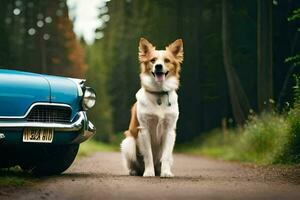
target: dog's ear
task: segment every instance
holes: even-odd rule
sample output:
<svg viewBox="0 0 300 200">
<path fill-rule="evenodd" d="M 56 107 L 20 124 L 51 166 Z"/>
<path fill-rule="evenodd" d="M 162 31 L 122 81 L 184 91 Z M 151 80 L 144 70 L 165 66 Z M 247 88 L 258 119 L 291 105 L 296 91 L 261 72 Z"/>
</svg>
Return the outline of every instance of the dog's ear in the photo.
<svg viewBox="0 0 300 200">
<path fill-rule="evenodd" d="M 183 47 L 183 43 L 182 39 L 178 39 L 172 43 L 168 46 L 166 48 L 167 51 L 170 51 L 178 62 L 181 63 L 183 62 L 183 54 L 184 56 Z"/>
<path fill-rule="evenodd" d="M 151 51 L 155 50 L 155 48 L 149 41 L 144 38 L 141 38 L 139 44 L 139 58 L 140 62 L 145 62 L 147 60 L 147 56 L 149 56 Z"/>
</svg>

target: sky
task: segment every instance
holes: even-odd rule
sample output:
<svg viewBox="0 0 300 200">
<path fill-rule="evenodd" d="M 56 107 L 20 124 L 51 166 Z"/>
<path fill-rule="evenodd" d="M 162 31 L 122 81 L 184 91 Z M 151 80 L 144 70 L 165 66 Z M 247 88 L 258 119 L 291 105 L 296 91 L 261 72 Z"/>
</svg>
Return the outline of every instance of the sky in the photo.
<svg viewBox="0 0 300 200">
<path fill-rule="evenodd" d="M 84 39 L 88 44 L 92 44 L 94 42 L 95 38 L 100 39 L 104 36 L 102 32 L 100 32 L 96 34 L 95 31 L 98 28 L 104 25 L 109 19 L 109 15 L 107 14 L 108 10 L 106 5 L 106 1 L 107 2 L 111 0 L 67 0 L 67 4 L 69 8 L 69 11 L 70 17 L 74 22 L 74 32 L 76 33 L 77 37 L 83 37 Z M 100 19 L 99 17 L 100 13 L 102 17 Z"/>
</svg>

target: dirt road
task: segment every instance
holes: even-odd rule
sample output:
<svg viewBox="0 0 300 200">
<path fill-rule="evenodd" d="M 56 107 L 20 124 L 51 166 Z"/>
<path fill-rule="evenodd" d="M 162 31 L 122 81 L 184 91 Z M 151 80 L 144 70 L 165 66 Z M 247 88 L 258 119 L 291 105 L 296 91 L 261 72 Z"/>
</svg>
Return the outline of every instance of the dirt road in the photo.
<svg viewBox="0 0 300 200">
<path fill-rule="evenodd" d="M 92 156 L 78 160 L 74 164 L 63 176 L 42 179 L 32 185 L 17 189 L 0 197 L 1 200 L 8 199 L 19 199 L 23 200 L 38 199 L 48 199 L 53 200 L 70 199 L 68 200 L 86 199 L 90 200 L 97 199 L 156 199 L 183 199 L 187 200 L 192 199 L 265 199 L 300 199 L 300 169 L 265 168 L 220 161 L 195 156 L 179 155 L 175 155 L 175 163 L 173 172 L 175 173 L 176 177 L 172 179 L 133 177 L 127 176 L 121 165 L 120 153 L 97 153 Z"/>
</svg>

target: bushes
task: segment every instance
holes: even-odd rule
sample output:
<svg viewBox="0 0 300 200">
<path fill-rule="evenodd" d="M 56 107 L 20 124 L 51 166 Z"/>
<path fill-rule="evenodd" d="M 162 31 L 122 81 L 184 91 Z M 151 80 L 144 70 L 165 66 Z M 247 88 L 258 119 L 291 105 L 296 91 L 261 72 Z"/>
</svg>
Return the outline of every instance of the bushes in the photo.
<svg viewBox="0 0 300 200">
<path fill-rule="evenodd" d="M 294 88 L 295 97 L 294 102 L 294 108 L 289 111 L 286 121 L 288 125 L 288 129 L 287 131 L 288 133 L 285 138 L 285 143 L 283 147 L 279 153 L 276 162 L 283 163 L 300 163 L 300 86 L 300 81 L 299 77 L 295 77 L 296 82 L 296 86 Z"/>
<path fill-rule="evenodd" d="M 284 144 L 280 150 L 277 155 L 277 159 L 274 160 L 275 163 L 300 163 L 300 114 L 300 110 L 299 108 L 295 108 L 289 112 L 288 116 L 286 120 L 288 127 L 287 133 L 285 136 L 284 140 Z"/>
<path fill-rule="evenodd" d="M 253 117 L 247 124 L 244 129 L 239 134 L 239 141 L 236 143 L 235 148 L 238 153 L 238 158 L 244 161 L 247 161 L 261 163 L 271 163 L 277 156 L 278 149 L 282 148 L 287 132 L 286 120 L 281 116 L 274 113 L 264 113 L 258 117 Z"/>
<path fill-rule="evenodd" d="M 288 112 L 281 114 L 275 112 L 263 113 L 259 116 L 252 116 L 243 128 L 229 130 L 224 133 L 220 130 L 215 130 L 194 141 L 191 145 L 184 145 L 179 147 L 179 151 L 183 150 L 192 153 L 198 153 L 215 157 L 227 160 L 234 160 L 246 162 L 252 162 L 262 164 L 289 164 L 300 163 L 300 93 L 299 80 L 296 79 L 297 83 L 295 89 L 295 100 L 294 107 Z"/>
</svg>

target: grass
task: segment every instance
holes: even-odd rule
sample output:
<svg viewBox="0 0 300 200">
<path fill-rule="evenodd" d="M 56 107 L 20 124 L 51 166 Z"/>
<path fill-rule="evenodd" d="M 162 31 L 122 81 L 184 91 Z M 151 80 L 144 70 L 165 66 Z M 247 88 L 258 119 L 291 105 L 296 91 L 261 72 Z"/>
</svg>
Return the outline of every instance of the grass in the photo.
<svg viewBox="0 0 300 200">
<path fill-rule="evenodd" d="M 25 184 L 29 184 L 35 181 L 36 179 L 29 174 L 24 172 L 18 167 L 11 167 L 13 168 L 5 169 L 0 169 L 0 188 L 3 187 L 19 187 L 24 185 Z"/>
<path fill-rule="evenodd" d="M 187 153 L 204 155 L 225 160 L 229 160 L 254 163 L 259 164 L 300 164 L 300 106 L 296 106 L 287 113 L 283 114 L 278 114 L 274 112 L 264 113 L 259 116 L 252 116 L 243 128 L 235 129 L 231 129 L 224 132 L 220 130 L 215 130 L 199 138 L 195 139 L 192 143 L 180 145 L 178 151 Z"/>
<path fill-rule="evenodd" d="M 274 111 L 266 112 L 258 116 L 251 116 L 246 124 L 242 128 L 230 129 L 225 131 L 215 130 L 196 139 L 191 143 L 179 146 L 178 151 L 188 153 L 205 155 L 226 160 L 230 160 L 260 164 L 300 164 L 300 78 L 295 76 L 296 85 L 294 88 L 294 106 L 288 111 L 281 113 L 280 114 Z"/>
<path fill-rule="evenodd" d="M 80 148 L 77 156 L 79 157 L 77 158 L 81 158 L 81 157 L 90 155 L 95 152 L 100 151 L 117 151 L 119 150 L 119 146 L 116 144 L 108 144 L 100 142 L 93 140 L 88 140 L 80 145 Z"/>
</svg>

